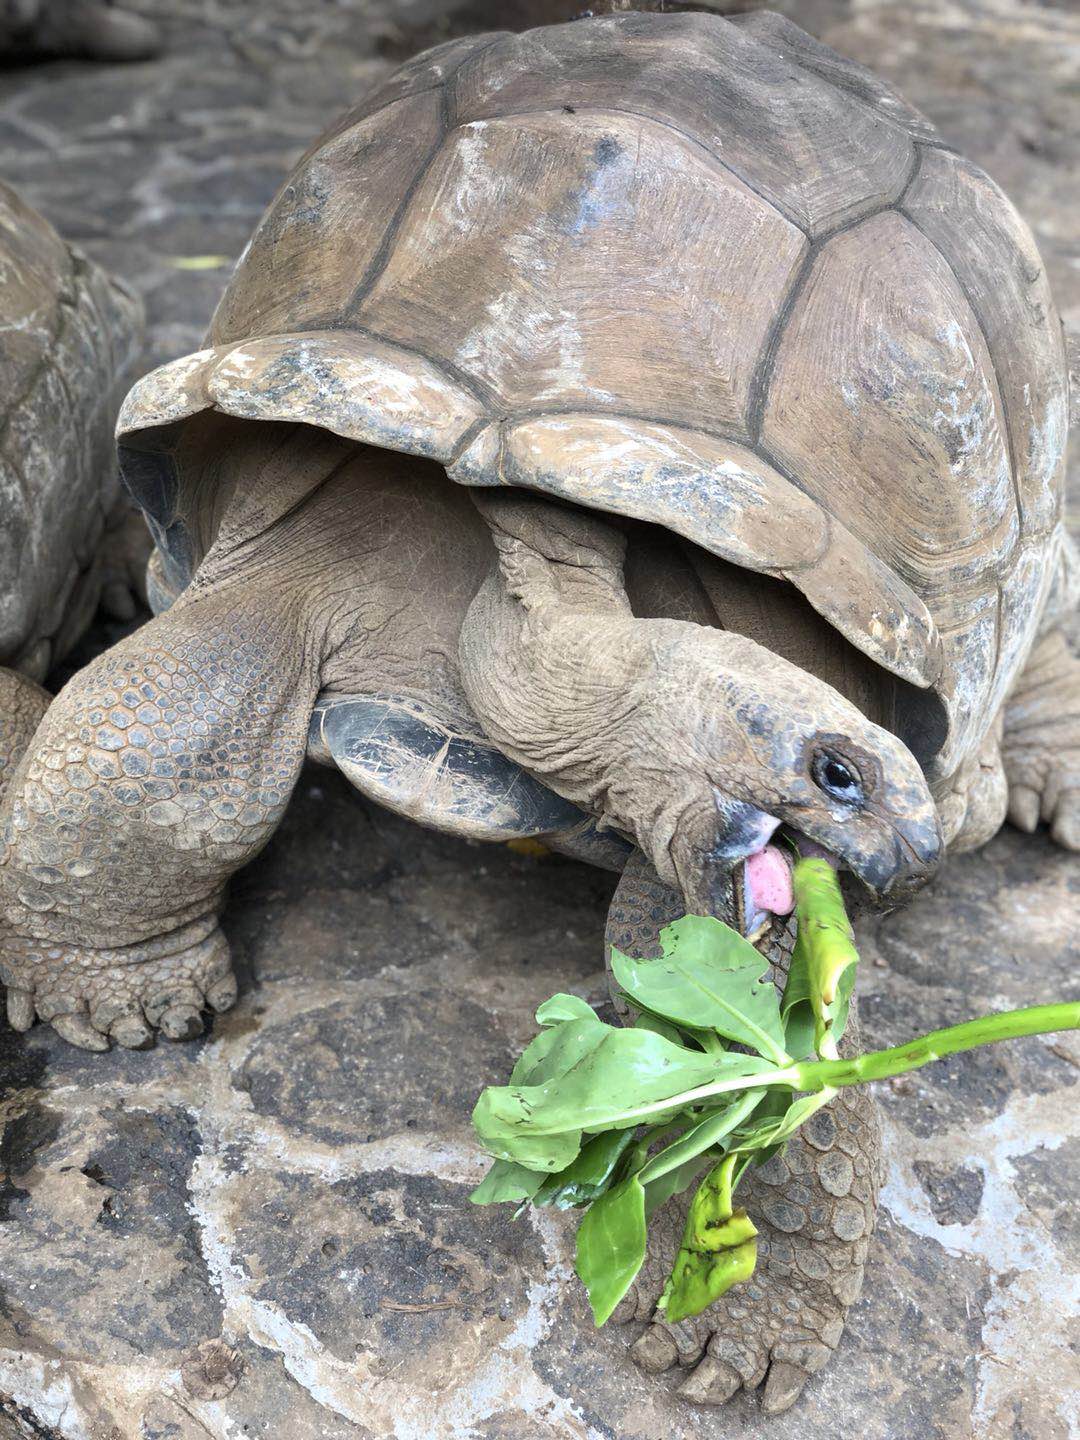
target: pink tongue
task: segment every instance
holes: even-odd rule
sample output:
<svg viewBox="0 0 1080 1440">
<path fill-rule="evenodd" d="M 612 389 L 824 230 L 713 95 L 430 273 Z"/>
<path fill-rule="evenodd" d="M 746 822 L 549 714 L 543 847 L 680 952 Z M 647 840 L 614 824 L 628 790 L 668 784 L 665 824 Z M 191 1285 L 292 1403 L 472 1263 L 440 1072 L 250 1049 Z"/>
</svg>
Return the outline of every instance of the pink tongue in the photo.
<svg viewBox="0 0 1080 1440">
<path fill-rule="evenodd" d="M 790 868 L 778 848 L 770 844 L 759 852 L 747 858 L 745 865 L 745 875 L 749 896 L 756 910 L 767 911 L 780 915 L 787 915 L 794 907 L 794 900 Z"/>
</svg>

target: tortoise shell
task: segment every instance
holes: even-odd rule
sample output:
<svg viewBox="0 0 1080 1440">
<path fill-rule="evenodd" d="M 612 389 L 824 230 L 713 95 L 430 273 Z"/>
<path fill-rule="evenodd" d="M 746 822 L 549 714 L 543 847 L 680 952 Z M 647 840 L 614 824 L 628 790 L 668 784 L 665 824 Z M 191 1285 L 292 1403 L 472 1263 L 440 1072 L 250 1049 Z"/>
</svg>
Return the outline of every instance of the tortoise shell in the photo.
<svg viewBox="0 0 1080 1440">
<path fill-rule="evenodd" d="M 173 585 L 185 584 L 194 563 L 174 453 L 185 419 L 210 407 L 234 416 L 312 423 L 357 440 L 436 459 L 463 485 L 515 485 L 664 526 L 737 565 L 788 581 L 854 645 L 911 687 L 904 737 L 934 777 L 950 776 L 985 734 L 1029 648 L 1060 544 L 1067 381 L 1062 331 L 1030 232 L 988 176 L 950 151 L 927 120 L 881 82 L 776 15 L 628 14 L 456 41 L 419 56 L 335 124 L 302 158 L 261 221 L 215 314 L 205 350 L 157 370 L 132 391 L 120 421 L 126 475 L 150 516 Z"/>
<path fill-rule="evenodd" d="M 49 224 L 6 186 L 0 183 L 0 461 L 0 663 L 40 680 L 78 638 L 96 607 L 100 585 L 97 557 L 107 518 L 121 494 L 112 431 L 121 396 L 128 381 L 142 314 L 139 300 L 84 257 L 68 248 Z"/>
</svg>

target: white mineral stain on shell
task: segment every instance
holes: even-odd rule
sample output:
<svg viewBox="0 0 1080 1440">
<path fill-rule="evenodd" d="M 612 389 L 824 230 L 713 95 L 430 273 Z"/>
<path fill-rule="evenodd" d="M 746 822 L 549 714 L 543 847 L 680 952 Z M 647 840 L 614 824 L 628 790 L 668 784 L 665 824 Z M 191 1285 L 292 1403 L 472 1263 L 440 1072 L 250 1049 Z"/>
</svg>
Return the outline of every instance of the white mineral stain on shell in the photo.
<svg viewBox="0 0 1080 1440">
<path fill-rule="evenodd" d="M 203 380 L 207 367 L 217 353 L 211 349 L 203 349 L 160 366 L 139 380 L 128 393 L 119 414 L 116 430 L 118 436 L 168 423 L 188 416 L 206 405 Z"/>
</svg>

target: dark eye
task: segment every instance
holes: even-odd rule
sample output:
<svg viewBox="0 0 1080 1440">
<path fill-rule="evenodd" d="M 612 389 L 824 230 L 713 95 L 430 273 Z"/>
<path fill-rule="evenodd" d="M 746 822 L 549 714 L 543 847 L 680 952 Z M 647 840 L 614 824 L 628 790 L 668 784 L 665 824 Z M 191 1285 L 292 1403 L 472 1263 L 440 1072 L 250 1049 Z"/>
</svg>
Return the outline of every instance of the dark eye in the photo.
<svg viewBox="0 0 1080 1440">
<path fill-rule="evenodd" d="M 816 785 L 829 796 L 844 803 L 859 805 L 864 802 L 864 792 L 861 778 L 857 770 L 850 763 L 827 751 L 819 750 L 814 753 L 811 764 L 811 775 Z"/>
</svg>

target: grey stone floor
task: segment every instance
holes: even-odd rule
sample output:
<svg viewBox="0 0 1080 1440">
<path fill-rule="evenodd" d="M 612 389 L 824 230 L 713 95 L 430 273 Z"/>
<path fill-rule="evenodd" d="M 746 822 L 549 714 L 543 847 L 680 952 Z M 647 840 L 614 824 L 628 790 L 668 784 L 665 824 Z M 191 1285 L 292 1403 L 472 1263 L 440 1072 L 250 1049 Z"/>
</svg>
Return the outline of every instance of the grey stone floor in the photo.
<svg viewBox="0 0 1080 1440">
<path fill-rule="evenodd" d="M 693 1412 L 626 1362 L 624 1333 L 592 1330 L 570 1270 L 570 1224 L 475 1211 L 462 1201 L 483 1166 L 469 1140 L 468 1113 L 478 1085 L 503 1072 L 530 1030 L 531 1009 L 555 987 L 600 995 L 600 934 L 611 878 L 568 862 L 456 844 L 364 805 L 339 776 L 309 770 L 275 842 L 236 882 L 225 922 L 240 961 L 243 999 L 201 1042 L 137 1055 L 82 1056 L 43 1031 L 0 1034 L 6 1127 L 0 1195 L 0 1435 L 90 1440 L 238 1440 L 241 1436 L 497 1440 L 727 1440 L 759 1432 L 781 1440 L 851 1434 L 874 1440 L 1061 1440 L 1078 1431 L 1075 1282 L 1080 1256 L 1076 1201 L 1080 1139 L 1076 1037 L 1032 1041 L 947 1063 L 881 1089 L 890 1170 L 866 1287 L 832 1366 L 812 1383 L 796 1411 L 765 1424 L 751 1396 L 716 1412 Z M 134 281 L 148 300 L 147 367 L 196 346 L 233 260 L 288 164 L 331 115 L 409 50 L 453 31 L 543 12 L 541 3 L 328 4 L 325 0 L 142 0 L 165 24 L 169 47 L 163 59 L 127 70 L 64 65 L 0 74 L 0 171 L 82 246 Z M 790 0 L 782 7 L 825 40 L 888 75 L 1011 192 L 1034 227 L 1067 319 L 1080 329 L 1080 24 L 1076 6 L 1000 0 Z M 878 1044 L 978 1011 L 1068 994 L 1080 951 L 1080 866 L 1044 841 L 1005 832 L 983 854 L 953 862 L 928 896 L 862 935 L 865 1028 Z M 222 1337 L 238 1352 L 239 1382 L 219 1398 L 197 1345 Z"/>
</svg>

